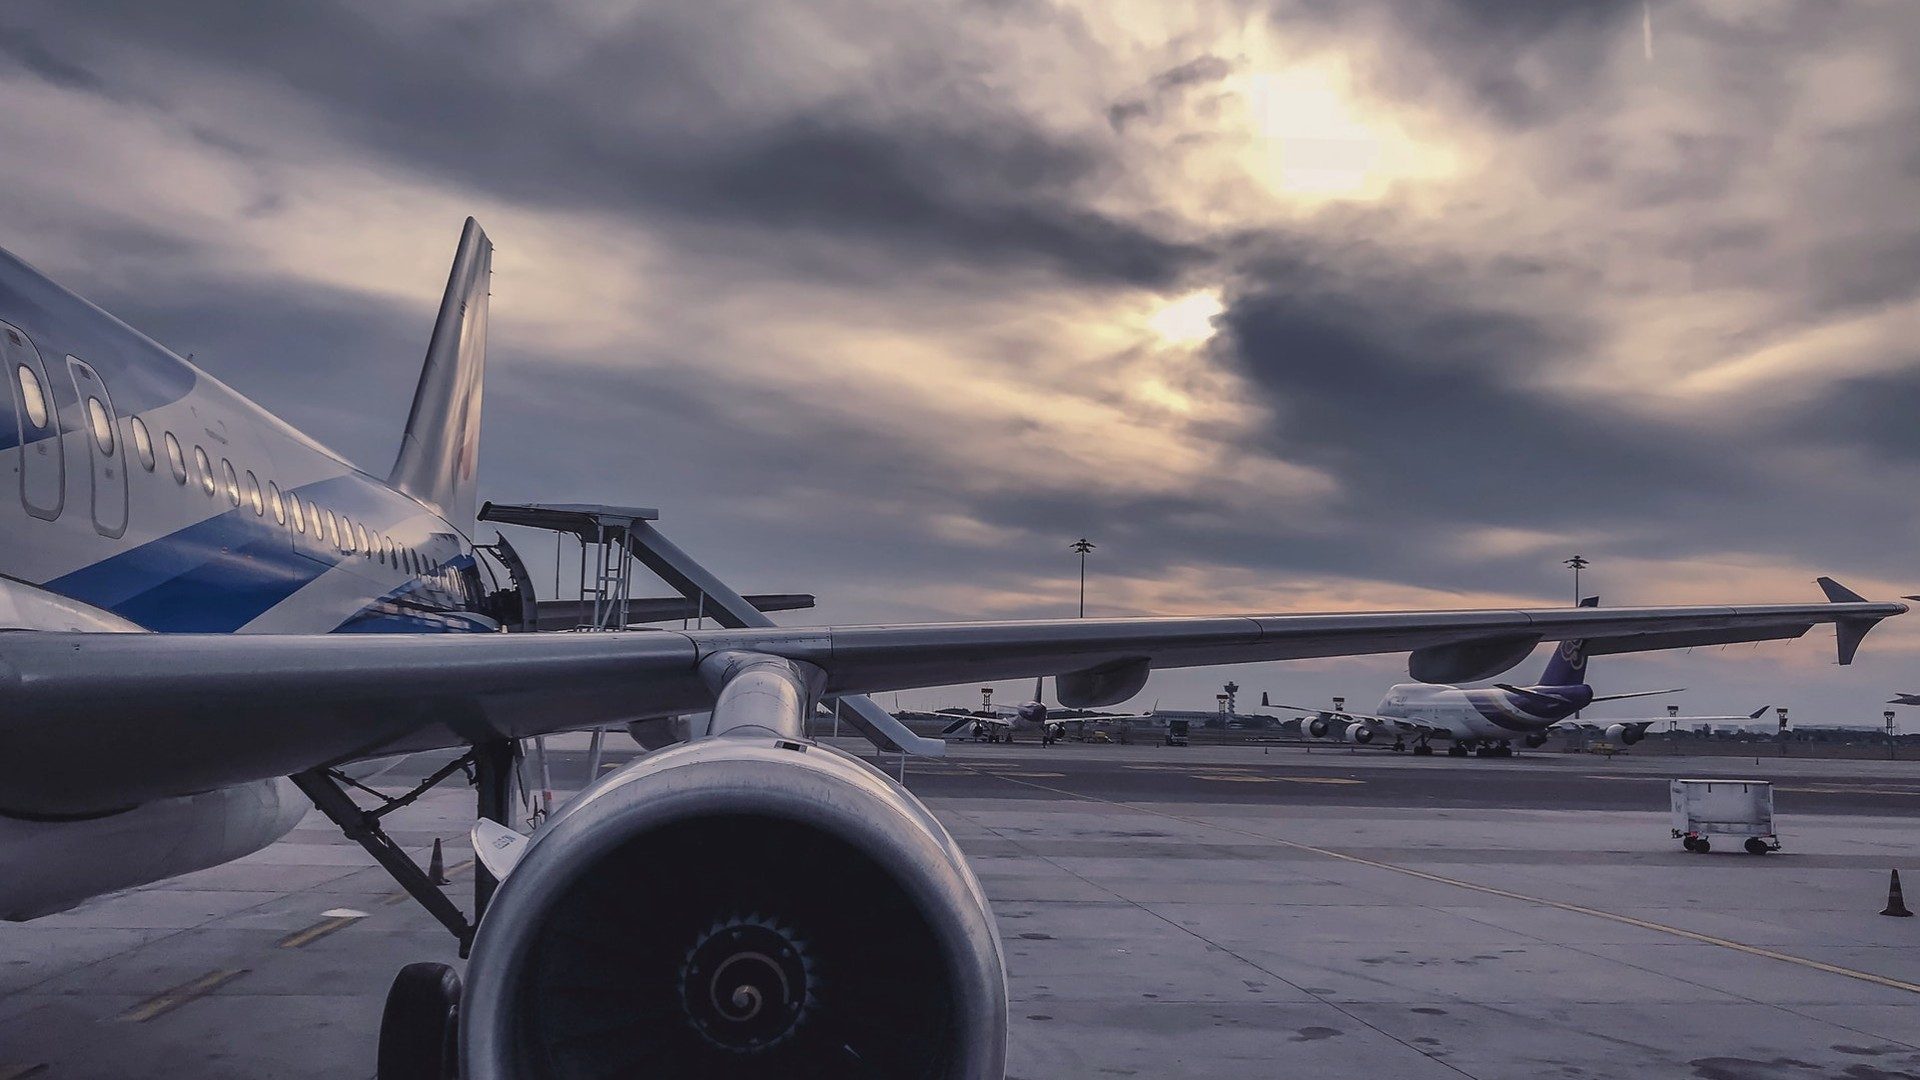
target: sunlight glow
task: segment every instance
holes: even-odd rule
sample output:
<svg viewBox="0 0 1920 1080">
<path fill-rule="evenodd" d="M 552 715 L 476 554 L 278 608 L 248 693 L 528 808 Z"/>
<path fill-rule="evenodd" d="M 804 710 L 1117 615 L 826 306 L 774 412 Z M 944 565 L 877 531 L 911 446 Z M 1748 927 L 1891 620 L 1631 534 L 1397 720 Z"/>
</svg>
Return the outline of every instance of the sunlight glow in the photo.
<svg viewBox="0 0 1920 1080">
<path fill-rule="evenodd" d="M 1165 343 L 1175 345 L 1197 345 L 1210 339 L 1215 333 L 1214 319 L 1225 310 L 1218 290 L 1200 290 L 1175 299 L 1160 308 L 1147 318 L 1147 326 Z"/>
<path fill-rule="evenodd" d="M 1390 117 L 1365 113 L 1352 93 L 1344 66 L 1322 63 L 1251 73 L 1245 79 L 1243 92 L 1254 137 L 1250 165 L 1264 184 L 1277 193 L 1315 199 L 1378 199 L 1395 180 L 1443 175 L 1452 169 L 1447 154 L 1411 139 Z"/>
</svg>

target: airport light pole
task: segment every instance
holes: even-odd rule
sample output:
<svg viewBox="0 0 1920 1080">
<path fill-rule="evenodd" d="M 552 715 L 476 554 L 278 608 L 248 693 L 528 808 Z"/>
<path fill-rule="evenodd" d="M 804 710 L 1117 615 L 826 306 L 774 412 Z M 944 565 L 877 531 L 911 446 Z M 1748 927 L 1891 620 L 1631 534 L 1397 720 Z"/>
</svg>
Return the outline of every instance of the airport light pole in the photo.
<svg viewBox="0 0 1920 1080">
<path fill-rule="evenodd" d="M 1577 554 L 1562 562 L 1569 567 L 1573 570 L 1574 595 L 1575 605 L 1579 605 L 1581 599 L 1580 576 L 1582 570 L 1591 564 L 1584 556 Z"/>
<path fill-rule="evenodd" d="M 1070 544 L 1070 550 L 1078 554 L 1080 562 L 1080 576 L 1078 617 L 1085 618 L 1086 564 L 1087 555 L 1097 546 L 1086 538 L 1082 537 Z"/>
</svg>

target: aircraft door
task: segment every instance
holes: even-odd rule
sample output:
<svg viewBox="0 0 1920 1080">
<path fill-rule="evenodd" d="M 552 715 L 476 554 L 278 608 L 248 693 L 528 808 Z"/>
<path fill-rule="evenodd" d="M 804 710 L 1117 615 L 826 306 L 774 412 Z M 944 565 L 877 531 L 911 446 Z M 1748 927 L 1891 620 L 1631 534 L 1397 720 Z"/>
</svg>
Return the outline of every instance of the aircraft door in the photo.
<svg viewBox="0 0 1920 1080">
<path fill-rule="evenodd" d="M 110 538 L 117 538 L 125 533 L 128 520 L 128 481 L 124 466 L 126 452 L 115 412 L 106 388 L 96 371 L 83 361 L 69 355 L 67 361 L 76 391 L 77 406 L 81 411 L 80 422 L 88 447 L 91 466 L 92 512 L 96 531 Z"/>
<path fill-rule="evenodd" d="M 41 356 L 26 335 L 10 325 L 0 324 L 0 356 L 4 357 L 20 442 L 20 496 L 28 514 L 47 520 L 57 519 L 63 509 L 65 488 L 64 440 L 60 434 L 60 415 L 51 379 Z"/>
</svg>

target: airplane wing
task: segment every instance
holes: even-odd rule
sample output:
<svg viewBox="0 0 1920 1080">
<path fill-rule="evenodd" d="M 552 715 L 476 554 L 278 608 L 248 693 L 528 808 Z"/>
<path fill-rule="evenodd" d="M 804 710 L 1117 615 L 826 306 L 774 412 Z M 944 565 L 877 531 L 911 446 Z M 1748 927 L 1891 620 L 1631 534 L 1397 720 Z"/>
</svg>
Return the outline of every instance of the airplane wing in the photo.
<svg viewBox="0 0 1920 1080">
<path fill-rule="evenodd" d="M 1749 714 L 1720 716 L 1697 716 L 1665 715 L 1654 717 L 1599 718 L 1591 720 L 1565 720 L 1552 725 L 1553 730 L 1575 729 L 1596 733 L 1616 724 L 1645 727 L 1657 723 L 1669 722 L 1682 723 L 1737 723 L 1750 722 L 1760 719 L 1771 706 L 1763 706 Z"/>
<path fill-rule="evenodd" d="M 1424 723 L 1413 719 L 1397 717 L 1386 717 L 1354 712 L 1271 703 L 1266 707 L 1298 712 L 1310 715 L 1323 716 L 1400 731 L 1411 734 L 1440 735 L 1450 735 L 1449 729 L 1442 726 Z"/>
<path fill-rule="evenodd" d="M 1496 688 L 1512 694 L 1552 705 L 1563 705 L 1565 700 L 1549 694 L 1541 693 L 1531 689 L 1513 684 L 1503 682 L 1494 684 Z M 1600 702 L 1661 695 L 1683 692 L 1685 687 L 1660 690 L 1633 692 L 1608 695 L 1597 695 L 1589 699 L 1590 704 Z"/>
<path fill-rule="evenodd" d="M 1011 721 L 1003 717 L 993 716 L 967 716 L 956 718 L 953 723 L 942 730 L 941 735 L 950 735 L 966 727 L 981 726 L 1004 728 L 1011 728 Z"/>
<path fill-rule="evenodd" d="M 83 814 L 380 755 L 698 712 L 712 707 L 712 694 L 697 670 L 702 658 L 723 650 L 751 651 L 808 663 L 822 670 L 827 695 L 1054 675 L 1063 705 L 1095 708 L 1136 694 L 1152 669 L 1406 651 L 1417 670 L 1461 681 L 1488 677 L 1520 661 L 1536 643 L 1578 638 L 1630 652 L 1636 639 L 1653 648 L 1798 637 L 1818 623 L 1838 623 L 1843 654 L 1876 621 L 1906 611 L 1905 604 L 1834 600 L 1825 604 L 1593 609 L 1577 608 L 1059 620 L 872 626 L 637 631 L 593 634 L 243 635 L 16 631 L 0 634 L 0 808 L 16 813 Z"/>
</svg>

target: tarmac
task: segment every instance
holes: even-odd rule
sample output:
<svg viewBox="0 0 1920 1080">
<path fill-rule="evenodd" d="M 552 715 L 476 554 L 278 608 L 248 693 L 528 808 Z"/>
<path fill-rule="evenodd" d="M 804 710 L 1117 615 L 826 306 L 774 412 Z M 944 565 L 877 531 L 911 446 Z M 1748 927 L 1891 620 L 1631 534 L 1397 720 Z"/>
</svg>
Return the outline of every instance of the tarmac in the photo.
<svg viewBox="0 0 1920 1080">
<path fill-rule="evenodd" d="M 1904 762 L 1525 754 L 1501 760 L 1430 758 L 1333 748 L 956 745 L 949 761 L 909 760 L 905 778 L 952 830 L 992 899 L 1007 951 L 1012 1017 L 1009 1076 L 1031 1080 L 1083 1077 L 1657 1077 L 1888 1080 L 1920 1074 L 1920 920 L 1882 917 L 1890 868 L 1919 885 L 1920 770 Z M 406 961 L 454 958 L 454 941 L 327 822 L 313 814 L 284 842 L 237 863 L 102 899 L 30 924 L 0 924 L 0 1078 L 368 1077 L 387 983 Z M 1774 780 L 1782 853 L 1760 857 L 1723 844 L 1705 856 L 1685 853 L 1669 833 L 1667 778 L 1694 775 Z M 471 792 L 451 783 L 388 818 L 390 832 L 423 859 L 435 836 L 444 839 L 457 900 L 469 901 Z M 585 778 L 581 738 L 553 739 L 549 765 L 560 796 Z M 421 756 L 380 777 L 375 785 L 397 793 L 433 767 Z M 622 736 L 608 762 L 635 755 Z"/>
</svg>

